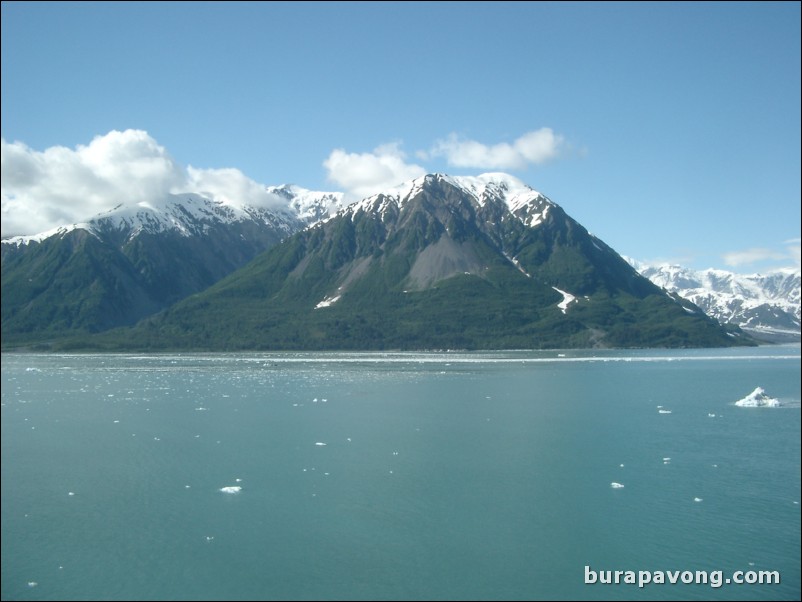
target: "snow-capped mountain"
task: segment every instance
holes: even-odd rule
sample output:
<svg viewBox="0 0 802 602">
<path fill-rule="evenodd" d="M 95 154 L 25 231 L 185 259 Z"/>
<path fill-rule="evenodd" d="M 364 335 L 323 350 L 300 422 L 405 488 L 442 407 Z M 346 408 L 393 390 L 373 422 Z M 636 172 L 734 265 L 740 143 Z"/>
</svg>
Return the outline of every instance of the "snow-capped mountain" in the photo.
<svg viewBox="0 0 802 602">
<path fill-rule="evenodd" d="M 414 198 L 427 186 L 437 183 L 445 184 L 452 187 L 470 198 L 482 209 L 487 205 L 497 204 L 519 220 L 526 226 L 535 227 L 545 219 L 550 207 L 556 205 L 543 195 L 513 176 L 505 173 L 487 173 L 477 176 L 451 176 L 443 174 L 429 174 L 387 189 L 364 199 L 345 208 L 345 212 L 352 214 L 362 211 L 373 211 L 382 215 L 387 211 L 397 211 L 403 208 L 407 201 Z"/>
<path fill-rule="evenodd" d="M 294 213 L 308 226 L 329 217 L 346 206 L 343 192 L 326 192 L 309 190 L 293 184 L 284 184 L 279 186 L 270 186 L 266 188 L 267 192 L 285 200 Z"/>
<path fill-rule="evenodd" d="M 761 274 L 744 275 L 722 270 L 710 269 L 697 271 L 681 266 L 664 264 L 655 267 L 629 260 L 639 272 L 661 287 L 691 301 L 720 322 L 736 324 L 754 335 L 767 340 L 800 340 L 800 270 L 783 269 Z"/>
<path fill-rule="evenodd" d="M 113 340 L 121 348 L 141 345 L 147 348 L 306 349 L 360 349 L 606 347 L 738 345 L 746 341 L 739 329 L 722 326 L 687 301 L 670 296 L 641 275 L 604 242 L 593 236 L 558 205 L 515 178 L 502 173 L 465 177 L 430 174 L 383 191 L 351 205 L 286 239 L 209 289 L 184 300 L 164 312 L 141 322 L 123 339 Z"/>
<path fill-rule="evenodd" d="M 169 346 L 188 341 L 192 348 L 327 348 L 435 347 L 670 346 L 738 344 L 741 332 L 722 328 L 692 305 L 669 297 L 547 198 L 511 175 L 494 173 L 471 177 L 428 174 L 346 206 L 342 193 L 316 192 L 292 185 L 269 187 L 260 208 L 183 193 L 132 205 L 122 205 L 79 224 L 68 225 L 37 235 L 2 240 L 2 324 L 4 341 L 23 343 L 131 325 L 164 309 L 160 316 L 133 331 L 142 347 Z"/>
<path fill-rule="evenodd" d="M 2 321 L 4 337 L 25 333 L 54 333 L 79 330 L 93 332 L 133 323 L 215 283 L 262 252 L 306 226 L 296 212 L 281 199 L 267 207 L 252 207 L 215 200 L 196 194 L 180 194 L 131 205 L 120 205 L 83 223 L 67 225 L 37 235 L 13 237 L 2 241 Z"/>
<path fill-rule="evenodd" d="M 28 236 L 19 236 L 3 239 L 2 244 L 18 246 L 41 242 L 53 236 L 62 237 L 72 231 L 82 229 L 97 237 L 107 234 L 116 233 L 130 240 L 142 234 L 156 234 L 173 231 L 183 236 L 197 236 L 206 234 L 212 229 L 225 224 L 248 223 L 267 226 L 286 235 L 292 234 L 302 226 L 296 213 L 288 207 L 277 206 L 271 209 L 232 204 L 195 194 L 170 194 L 160 199 L 128 205 L 122 204 L 83 223 L 62 226 L 46 232 Z"/>
</svg>

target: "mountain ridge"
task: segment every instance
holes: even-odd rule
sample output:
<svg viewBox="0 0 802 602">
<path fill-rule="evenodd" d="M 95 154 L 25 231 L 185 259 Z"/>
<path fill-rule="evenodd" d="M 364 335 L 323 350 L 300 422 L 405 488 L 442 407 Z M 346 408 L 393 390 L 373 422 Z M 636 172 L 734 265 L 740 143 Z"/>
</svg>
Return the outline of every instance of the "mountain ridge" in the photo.
<svg viewBox="0 0 802 602">
<path fill-rule="evenodd" d="M 3 339 L 93 333 L 140 324 L 79 345 L 150 348 L 482 348 L 577 346 L 676 346 L 736 344 L 747 341 L 737 329 L 721 329 L 692 304 L 664 291 L 636 272 L 620 255 L 574 220 L 557 204 L 516 178 L 499 172 L 472 176 L 429 174 L 400 184 L 348 205 L 340 193 L 314 192 L 291 184 L 268 188 L 265 206 L 254 208 L 192 194 L 116 208 L 85 223 L 58 229 L 50 236 L 19 237 L 3 240 Z"/>
<path fill-rule="evenodd" d="M 566 214 L 560 206 L 517 181 L 489 174 L 484 180 L 430 174 L 361 200 L 288 238 L 213 286 L 144 321 L 126 335 L 125 344 L 150 348 L 229 349 L 338 349 L 505 348 L 729 345 L 747 341 L 737 329 L 726 331 L 696 307 L 667 294 L 637 272 L 613 250 Z M 105 339 L 108 346 L 121 343 L 112 336 Z"/>
</svg>

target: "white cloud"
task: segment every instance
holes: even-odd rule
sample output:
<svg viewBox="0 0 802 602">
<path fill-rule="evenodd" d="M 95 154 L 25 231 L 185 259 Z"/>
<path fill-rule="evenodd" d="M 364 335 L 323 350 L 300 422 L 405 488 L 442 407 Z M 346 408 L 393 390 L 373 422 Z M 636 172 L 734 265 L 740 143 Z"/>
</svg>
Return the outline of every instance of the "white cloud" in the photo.
<svg viewBox="0 0 802 602">
<path fill-rule="evenodd" d="M 185 169 L 177 164 L 163 147 L 145 131 L 129 129 L 95 137 L 88 145 L 80 145 L 73 149 L 57 146 L 41 151 L 34 150 L 20 142 L 1 142 L 2 170 L 2 236 L 38 233 L 62 225 L 84 221 L 121 203 L 133 203 L 163 197 L 169 193 L 188 192 L 205 192 L 217 199 L 232 203 L 240 202 L 255 205 L 270 205 L 276 202 L 261 185 L 248 178 L 237 169 Z"/>
<path fill-rule="evenodd" d="M 254 207 L 271 207 L 286 206 L 286 201 L 266 191 L 266 187 L 245 176 L 239 169 L 233 168 L 211 169 L 200 169 L 189 166 L 187 170 L 188 176 L 187 182 L 183 184 L 184 191 L 174 188 L 173 192 L 194 192 L 233 205 L 246 205 Z"/>
<path fill-rule="evenodd" d="M 334 149 L 323 163 L 327 171 L 329 180 L 344 188 L 350 198 L 363 198 L 389 187 L 425 174 L 426 170 L 419 165 L 407 163 L 405 154 L 400 148 L 399 143 L 390 143 L 378 147 L 370 153 L 349 153 L 342 149 Z"/>
<path fill-rule="evenodd" d="M 800 246 L 802 242 L 799 238 L 785 241 L 787 251 L 790 258 L 794 263 L 794 266 L 799 270 L 802 266 L 802 247 Z"/>
<path fill-rule="evenodd" d="M 449 165 L 456 167 L 487 169 L 522 169 L 530 165 L 537 165 L 557 157 L 566 145 L 564 138 L 560 135 L 554 133 L 552 129 L 544 127 L 524 134 L 511 143 L 502 143 L 488 145 L 472 140 L 464 139 L 455 134 L 449 135 L 446 139 L 438 140 L 430 151 L 430 155 L 445 157 Z"/>
<path fill-rule="evenodd" d="M 785 253 L 765 248 L 751 248 L 745 250 L 726 253 L 722 256 L 726 265 L 734 267 L 748 265 L 766 261 L 776 261 L 787 260 L 791 257 L 789 253 Z"/>
</svg>

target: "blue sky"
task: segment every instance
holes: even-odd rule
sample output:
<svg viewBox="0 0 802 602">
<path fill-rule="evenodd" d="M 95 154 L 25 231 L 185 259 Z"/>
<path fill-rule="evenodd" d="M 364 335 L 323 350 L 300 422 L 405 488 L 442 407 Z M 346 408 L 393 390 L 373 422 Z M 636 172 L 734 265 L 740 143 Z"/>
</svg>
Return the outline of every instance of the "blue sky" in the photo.
<svg viewBox="0 0 802 602">
<path fill-rule="evenodd" d="M 675 261 L 697 268 L 716 267 L 747 272 L 800 264 L 800 3 L 793 3 L 359 3 L 52 3 L 2 2 L 2 235 L 29 234 L 68 219 L 83 220 L 126 199 L 194 186 L 246 195 L 265 185 L 291 183 L 317 190 L 344 190 L 354 196 L 428 171 L 471 175 L 495 170 L 512 173 L 543 193 L 622 254 L 648 261 Z"/>
</svg>

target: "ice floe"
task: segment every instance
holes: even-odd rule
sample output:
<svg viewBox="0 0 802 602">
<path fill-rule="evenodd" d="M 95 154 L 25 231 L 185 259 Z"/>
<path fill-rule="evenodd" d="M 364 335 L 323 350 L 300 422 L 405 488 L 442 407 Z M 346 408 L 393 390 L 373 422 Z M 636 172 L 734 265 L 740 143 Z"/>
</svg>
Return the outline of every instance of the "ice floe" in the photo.
<svg viewBox="0 0 802 602">
<path fill-rule="evenodd" d="M 754 391 L 742 399 L 735 402 L 735 405 L 741 407 L 778 407 L 781 405 L 779 400 L 768 396 L 762 387 L 757 387 Z"/>
<path fill-rule="evenodd" d="M 696 497 L 695 497 L 693 501 L 699 503 L 697 502 L 702 502 L 703 500 L 702 498 Z"/>
<path fill-rule="evenodd" d="M 315 445 L 318 446 L 325 446 L 328 445 L 324 442 L 316 442 Z"/>
<path fill-rule="evenodd" d="M 241 486 L 225 486 L 227 487 L 222 487 L 219 491 L 223 493 L 230 494 L 237 494 L 241 492 L 242 488 Z"/>
<path fill-rule="evenodd" d="M 672 412 L 671 410 L 661 409 L 660 410 L 659 408 L 658 413 L 663 414 L 671 414 Z"/>
<path fill-rule="evenodd" d="M 616 482 L 611 482 L 610 487 L 614 489 L 617 489 L 624 488 L 624 485 L 620 483 Z"/>
</svg>

